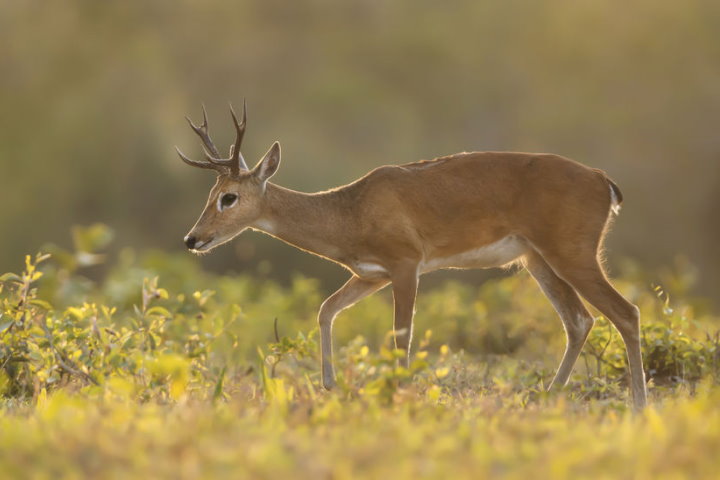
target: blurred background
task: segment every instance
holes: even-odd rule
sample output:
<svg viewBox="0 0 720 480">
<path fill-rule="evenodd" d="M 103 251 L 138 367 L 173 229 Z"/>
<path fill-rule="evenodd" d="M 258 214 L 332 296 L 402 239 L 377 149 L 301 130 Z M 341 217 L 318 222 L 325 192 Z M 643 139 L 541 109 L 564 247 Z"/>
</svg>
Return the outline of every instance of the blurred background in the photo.
<svg viewBox="0 0 720 480">
<path fill-rule="evenodd" d="M 691 265 L 699 293 L 715 297 L 720 282 L 720 3 L 715 0 L 642 0 L 622 3 L 591 1 L 343 1 L 218 1 L 156 0 L 151 2 L 45 1 L 0 2 L 0 226 L 2 233 L 0 271 L 19 270 L 25 253 L 33 253 L 49 242 L 69 245 L 71 225 L 103 222 L 115 229 L 114 249 L 182 251 L 182 239 L 203 208 L 215 174 L 183 165 L 173 150 L 176 144 L 192 157 L 201 157 L 200 143 L 182 118 L 187 114 L 199 122 L 202 102 L 207 106 L 213 138 L 225 150 L 234 137 L 226 103 L 248 101 L 249 126 L 242 151 L 251 165 L 278 139 L 283 145 L 283 164 L 273 181 L 294 190 L 317 191 L 349 182 L 375 167 L 476 149 L 554 152 L 605 170 L 622 188 L 626 203 L 608 241 L 609 266 L 616 271 L 627 258 L 648 269 L 662 269 L 679 262 Z M 340 268 L 257 233 L 250 233 L 198 260 L 204 269 L 220 272 L 249 272 L 286 282 L 298 271 L 320 279 L 323 289 L 334 290 L 348 275 Z M 484 275 L 467 272 L 443 274 L 479 281 Z"/>
</svg>

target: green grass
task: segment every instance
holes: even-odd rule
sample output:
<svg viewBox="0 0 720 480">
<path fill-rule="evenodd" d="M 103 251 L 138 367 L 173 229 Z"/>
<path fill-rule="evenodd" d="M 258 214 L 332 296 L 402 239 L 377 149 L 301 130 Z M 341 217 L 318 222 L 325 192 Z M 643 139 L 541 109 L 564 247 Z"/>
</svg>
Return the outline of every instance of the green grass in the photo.
<svg viewBox="0 0 720 480">
<path fill-rule="evenodd" d="M 94 251 L 108 241 L 107 232 L 99 228 L 76 231 L 76 252 L 51 248 L 52 258 L 28 257 L 25 272 L 0 276 L 0 470 L 5 478 L 489 478 L 717 478 L 717 452 L 720 447 L 720 399 L 717 318 L 705 312 L 702 300 L 672 297 L 633 271 L 616 284 L 643 312 L 643 342 L 651 405 L 643 414 L 633 415 L 628 406 L 625 357 L 619 337 L 604 319 L 599 318 L 566 390 L 545 393 L 562 353 L 564 338 L 560 322 L 531 279 L 524 273 L 486 283 L 479 289 L 453 282 L 420 295 L 413 362 L 408 370 L 398 365 L 399 352 L 390 349 L 391 298 L 380 294 L 343 313 L 336 322 L 337 389 L 329 393 L 320 388 L 316 311 L 322 298 L 316 281 L 298 277 L 289 288 L 247 276 L 225 277 L 203 273 L 189 256 L 125 253 L 109 267 L 102 281 L 92 282 L 83 276 L 84 264 L 97 262 Z M 678 274 L 664 280 L 685 297 L 684 275 Z"/>
</svg>

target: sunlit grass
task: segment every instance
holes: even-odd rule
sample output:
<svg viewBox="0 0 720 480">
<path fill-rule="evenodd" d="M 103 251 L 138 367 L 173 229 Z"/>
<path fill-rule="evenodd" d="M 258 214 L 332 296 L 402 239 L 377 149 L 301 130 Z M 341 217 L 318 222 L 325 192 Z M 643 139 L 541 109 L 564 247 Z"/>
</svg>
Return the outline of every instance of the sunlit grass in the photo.
<svg viewBox="0 0 720 480">
<path fill-rule="evenodd" d="M 400 366 L 387 329 L 391 300 L 381 295 L 343 314 L 337 321 L 355 324 L 335 332 L 338 387 L 330 393 L 320 387 L 317 332 L 314 317 L 321 298 L 316 281 L 299 278 L 288 288 L 243 277 L 218 277 L 202 273 L 180 258 L 154 255 L 143 261 L 117 262 L 104 282 L 94 284 L 83 277 L 76 255 L 92 252 L 97 229 L 77 232 L 86 245 L 74 252 L 56 252 L 54 258 L 28 257 L 24 272 L 0 276 L 0 470 L 5 478 L 578 478 L 715 478 L 720 435 L 718 321 L 683 299 L 669 299 L 665 291 L 636 280 L 616 282 L 643 311 L 643 346 L 649 380 L 650 407 L 640 415 L 630 412 L 622 344 L 607 320 L 599 318 L 567 389 L 545 393 L 563 348 L 563 328 L 530 278 L 522 274 L 489 282 L 479 290 L 453 283 L 429 292 L 420 301 L 413 359 L 409 369 Z"/>
</svg>

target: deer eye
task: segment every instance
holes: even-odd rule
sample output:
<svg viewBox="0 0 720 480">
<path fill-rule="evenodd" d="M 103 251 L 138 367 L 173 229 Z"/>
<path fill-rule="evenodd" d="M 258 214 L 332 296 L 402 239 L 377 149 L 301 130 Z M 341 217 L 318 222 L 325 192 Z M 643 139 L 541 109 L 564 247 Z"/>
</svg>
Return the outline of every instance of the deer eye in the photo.
<svg viewBox="0 0 720 480">
<path fill-rule="evenodd" d="M 227 193 L 223 195 L 222 195 L 220 199 L 220 203 L 221 209 L 226 208 L 233 206 L 236 202 L 238 198 L 237 194 L 231 193 Z"/>
</svg>

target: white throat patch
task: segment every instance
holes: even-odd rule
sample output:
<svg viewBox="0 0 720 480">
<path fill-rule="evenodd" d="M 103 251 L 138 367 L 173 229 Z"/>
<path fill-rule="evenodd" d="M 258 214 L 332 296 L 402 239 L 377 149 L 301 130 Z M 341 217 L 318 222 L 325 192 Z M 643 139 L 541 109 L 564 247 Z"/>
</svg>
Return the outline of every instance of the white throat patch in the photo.
<svg viewBox="0 0 720 480">
<path fill-rule="evenodd" d="M 252 226 L 252 228 L 262 231 L 266 233 L 273 234 L 275 231 L 275 225 L 272 221 L 264 219 L 258 219 Z"/>
</svg>

